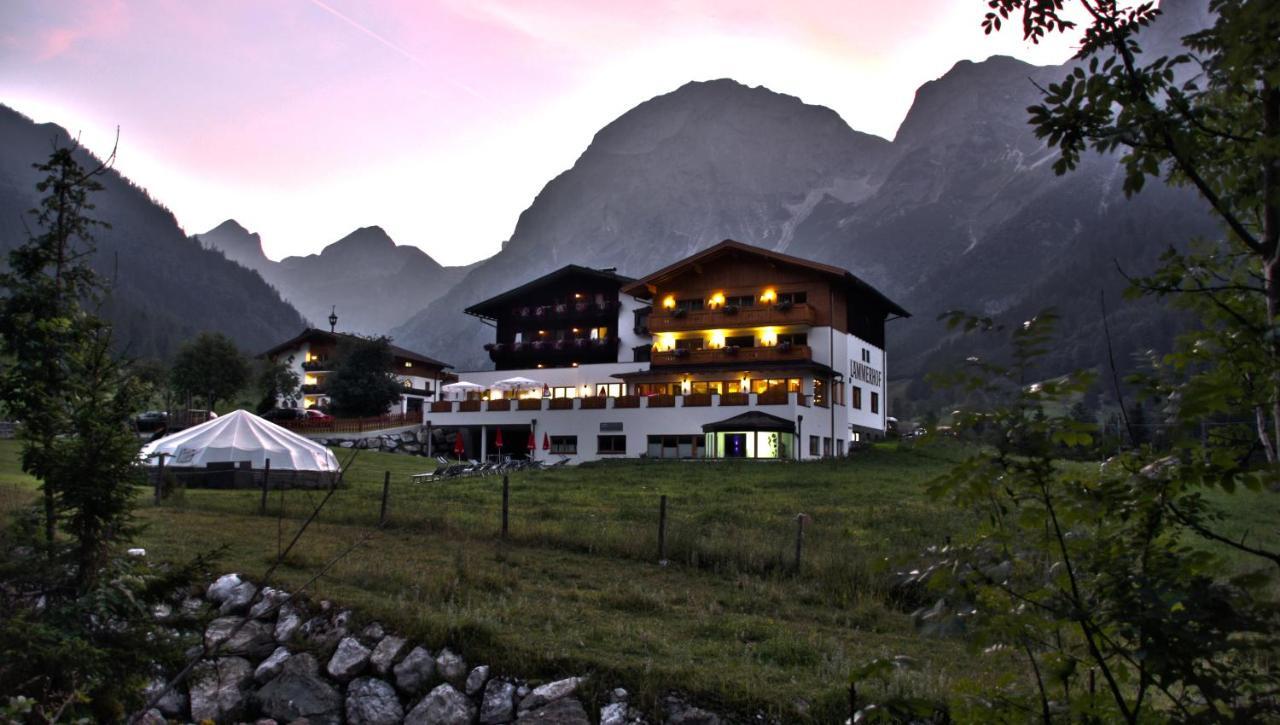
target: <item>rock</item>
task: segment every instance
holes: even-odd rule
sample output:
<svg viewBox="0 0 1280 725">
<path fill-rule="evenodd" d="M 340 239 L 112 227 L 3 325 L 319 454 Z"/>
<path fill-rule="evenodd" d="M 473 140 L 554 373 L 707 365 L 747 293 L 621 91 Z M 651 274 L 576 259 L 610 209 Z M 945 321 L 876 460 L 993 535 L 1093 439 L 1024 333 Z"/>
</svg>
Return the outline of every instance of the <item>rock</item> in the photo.
<svg viewBox="0 0 1280 725">
<path fill-rule="evenodd" d="M 286 611 L 282 609 L 275 624 L 273 633 L 276 641 L 283 644 L 288 642 L 294 638 L 301 626 L 302 622 L 300 616 L 291 610 Z"/>
<path fill-rule="evenodd" d="M 399 434 L 399 437 L 402 442 L 409 443 L 417 442 L 418 437 L 417 433 L 410 431 L 406 431 Z"/>
<path fill-rule="evenodd" d="M 565 697 L 553 701 L 536 709 L 525 712 L 516 720 L 516 725 L 591 725 L 584 708 L 577 699 L 570 697 Z"/>
<path fill-rule="evenodd" d="M 436 671 L 440 678 L 456 686 L 462 685 L 467 675 L 466 665 L 464 659 L 445 647 L 435 659 Z"/>
<path fill-rule="evenodd" d="M 268 656 L 276 647 L 271 626 L 256 620 L 246 620 L 242 617 L 232 616 L 215 618 L 208 626 L 205 633 L 205 645 L 211 648 L 222 642 L 219 654 L 240 655 L 258 659 Z"/>
<path fill-rule="evenodd" d="M 393 668 L 394 675 L 397 688 L 409 695 L 414 695 L 422 691 L 435 676 L 435 661 L 427 650 L 421 647 L 415 647 L 402 661 Z"/>
<path fill-rule="evenodd" d="M 243 581 L 231 588 L 219 609 L 219 613 L 223 615 L 238 614 L 244 613 L 249 607 L 257 593 L 257 586 L 247 581 Z"/>
<path fill-rule="evenodd" d="M 387 635 L 381 639 L 375 647 L 370 657 L 370 665 L 374 672 L 381 676 L 387 675 L 391 670 L 392 666 L 403 651 L 407 643 L 406 639 L 393 635 Z"/>
<path fill-rule="evenodd" d="M 606 705 L 601 708 L 599 721 L 600 725 L 625 725 L 628 721 L 627 717 L 628 705 L 624 702 L 615 702 Z"/>
<path fill-rule="evenodd" d="M 249 612 L 249 617 L 257 619 L 270 619 L 275 617 L 278 611 L 289 598 L 289 593 L 270 587 L 265 587 L 258 602 L 253 605 Z"/>
<path fill-rule="evenodd" d="M 360 633 L 360 638 L 370 645 L 375 644 L 384 638 L 386 633 L 384 629 L 380 623 L 374 622 L 366 626 Z"/>
<path fill-rule="evenodd" d="M 170 717 L 183 720 L 186 716 L 188 702 L 187 697 L 176 685 L 157 701 L 153 709 L 157 710 L 165 717 Z M 144 690 L 144 699 L 149 702 L 166 684 L 164 680 L 158 678 L 152 680 Z"/>
<path fill-rule="evenodd" d="M 152 708 L 139 716 L 132 721 L 136 725 L 167 725 L 167 721 L 164 715 L 159 709 Z"/>
<path fill-rule="evenodd" d="M 399 441 L 394 438 L 386 438 L 382 443 L 383 449 L 389 451 L 394 451 L 399 445 Z"/>
<path fill-rule="evenodd" d="M 404 719 L 405 725 L 470 725 L 475 718 L 476 712 L 475 705 L 462 693 L 446 682 L 432 690 Z"/>
<path fill-rule="evenodd" d="M 363 439 L 365 448 L 374 450 L 378 450 L 380 447 L 381 439 L 377 437 L 371 437 Z"/>
<path fill-rule="evenodd" d="M 629 700 L 629 695 L 626 689 L 619 687 L 614 689 L 610 692 L 609 701 L 611 703 L 627 703 Z"/>
<path fill-rule="evenodd" d="M 310 653 L 298 653 L 287 660 L 280 674 L 265 685 L 253 696 L 253 700 L 263 715 L 281 722 L 291 722 L 304 717 L 312 725 L 340 725 L 343 718 L 343 703 L 341 695 L 330 683 L 318 676 L 319 663 Z"/>
<path fill-rule="evenodd" d="M 520 701 L 519 709 L 521 713 L 542 707 L 547 704 L 556 700 L 567 697 L 575 692 L 583 678 L 571 677 L 542 685 L 536 688 Z"/>
<path fill-rule="evenodd" d="M 417 453 L 421 451 L 421 446 L 415 443 L 406 443 L 401 446 L 401 450 L 406 453 Z"/>
<path fill-rule="evenodd" d="M 255 681 L 261 684 L 270 680 L 280 673 L 291 654 L 287 647 L 279 646 L 272 653 L 268 658 L 262 661 L 254 671 L 254 677 Z"/>
<path fill-rule="evenodd" d="M 202 611 L 206 605 L 205 601 L 197 597 L 189 597 L 184 599 L 181 605 L 182 612 L 187 615 L 196 615 Z"/>
<path fill-rule="evenodd" d="M 347 449 L 353 448 L 355 444 L 349 440 L 344 440 L 337 444 L 339 447 Z"/>
<path fill-rule="evenodd" d="M 690 705 L 675 697 L 668 697 L 663 704 L 667 717 L 665 722 L 669 725 L 720 725 L 721 721 L 719 717 L 713 713 Z"/>
<path fill-rule="evenodd" d="M 352 610 L 340 610 L 333 618 L 333 625 L 337 628 L 345 630 L 349 629 L 353 615 Z"/>
<path fill-rule="evenodd" d="M 367 665 L 371 654 L 370 650 L 353 637 L 345 637 L 338 645 L 327 666 L 326 670 L 331 677 L 344 683 L 359 675 Z"/>
<path fill-rule="evenodd" d="M 191 718 L 196 721 L 211 720 L 220 721 L 235 720 L 241 713 L 247 701 L 246 687 L 252 678 L 252 667 L 246 659 L 232 656 L 219 658 L 213 662 L 204 662 L 193 669 L 190 687 L 190 708 Z"/>
<path fill-rule="evenodd" d="M 514 719 L 515 707 L 516 686 L 511 682 L 495 679 L 489 681 L 485 688 L 480 710 L 480 725 L 493 725 L 509 722 Z"/>
<path fill-rule="evenodd" d="M 404 712 L 394 688 L 388 683 L 380 679 L 372 678 L 360 678 L 353 681 L 348 688 L 346 702 L 346 713 L 348 725 L 397 725 L 404 717 Z"/>
<path fill-rule="evenodd" d="M 528 696 L 531 690 L 526 683 L 522 682 L 518 684 L 515 694 L 515 698 L 517 702 Z"/>
<path fill-rule="evenodd" d="M 240 576 L 234 573 L 221 576 L 209 586 L 206 592 L 206 599 L 216 604 L 220 604 L 226 600 L 231 594 L 234 589 L 242 583 Z"/>
<path fill-rule="evenodd" d="M 173 608 L 169 604 L 163 603 L 157 603 L 152 608 L 152 617 L 158 622 L 163 623 L 167 623 L 173 620 Z"/>
<path fill-rule="evenodd" d="M 321 615 L 308 620 L 299 628 L 297 636 L 310 647 L 315 649 L 323 655 L 328 656 L 342 639 L 348 635 L 345 628 L 337 625 L 328 617 Z"/>
<path fill-rule="evenodd" d="M 465 688 L 466 695 L 473 697 L 481 691 L 489 677 L 490 669 L 487 665 L 482 665 L 473 669 L 466 679 Z"/>
</svg>

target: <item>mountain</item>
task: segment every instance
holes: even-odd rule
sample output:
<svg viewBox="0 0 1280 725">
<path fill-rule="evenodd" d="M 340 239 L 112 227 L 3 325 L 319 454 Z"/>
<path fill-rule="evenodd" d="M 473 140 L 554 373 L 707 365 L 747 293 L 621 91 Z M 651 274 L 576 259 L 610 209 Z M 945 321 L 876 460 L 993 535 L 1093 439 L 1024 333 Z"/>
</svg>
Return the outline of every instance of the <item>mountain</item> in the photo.
<svg viewBox="0 0 1280 725">
<path fill-rule="evenodd" d="M 1038 67 L 999 55 L 982 62 L 959 62 L 942 77 L 921 87 L 893 142 L 856 132 L 832 111 L 775 92 L 726 80 L 692 83 L 633 108 L 600 131 L 571 169 L 549 182 L 523 214 L 503 251 L 477 266 L 451 294 L 437 301 L 392 333 L 401 344 L 442 357 L 462 369 L 488 366 L 481 347 L 489 331 L 460 312 L 471 303 L 570 262 L 640 275 L 727 237 L 837 265 L 867 279 L 915 315 L 889 325 L 889 345 L 895 377 L 948 368 L 976 349 L 977 342 L 952 335 L 936 322 L 937 314 L 959 308 L 1015 322 L 1052 306 L 1064 316 L 1053 363 L 1060 368 L 1096 366 L 1106 358 L 1099 299 L 1105 292 L 1116 354 L 1123 364 L 1133 353 L 1167 343 L 1181 321 L 1155 303 L 1121 303 L 1124 275 L 1148 272 L 1161 249 L 1216 232 L 1213 220 L 1193 192 L 1156 183 L 1128 201 L 1121 192 L 1122 171 L 1116 158 L 1091 155 L 1072 173 L 1057 177 L 1051 168 L 1054 157 L 1028 126 L 1026 108 L 1040 101 L 1037 86 L 1062 80 L 1071 65 Z M 1208 22 L 1205 2 L 1165 0 L 1165 14 L 1150 28 L 1149 52 L 1169 53 L 1178 38 Z"/>
<path fill-rule="evenodd" d="M 193 237 L 205 246 L 220 251 L 229 259 L 258 272 L 310 320 L 317 323 L 328 318 L 335 307 L 343 330 L 367 334 L 384 334 L 407 319 L 408 315 L 427 306 L 449 290 L 471 268 L 467 267 L 443 267 L 418 247 L 396 244 L 379 226 L 363 227 L 327 246 L 318 254 L 291 257 L 275 262 L 265 256 L 259 235 L 248 231 L 234 220 L 228 220 L 208 231 Z"/>
<path fill-rule="evenodd" d="M 135 357 L 168 357 L 181 343 L 204 330 L 227 333 L 245 351 L 255 353 L 297 333 L 304 325 L 302 318 L 259 275 L 190 240 L 170 212 L 120 174 L 111 169 L 99 178 L 104 188 L 92 195 L 92 217 L 111 225 L 94 231 L 97 252 L 90 263 L 109 286 L 101 312 L 114 325 L 117 342 L 126 353 Z M 26 212 L 38 205 L 40 196 L 34 187 L 42 177 L 31 165 L 47 160 L 52 147 L 72 144 L 67 131 L 53 124 L 39 124 L 0 104 L 0 251 L 3 255 L 26 240 L 35 220 Z M 75 153 L 81 165 L 93 168 L 100 162 L 82 149 Z"/>
</svg>

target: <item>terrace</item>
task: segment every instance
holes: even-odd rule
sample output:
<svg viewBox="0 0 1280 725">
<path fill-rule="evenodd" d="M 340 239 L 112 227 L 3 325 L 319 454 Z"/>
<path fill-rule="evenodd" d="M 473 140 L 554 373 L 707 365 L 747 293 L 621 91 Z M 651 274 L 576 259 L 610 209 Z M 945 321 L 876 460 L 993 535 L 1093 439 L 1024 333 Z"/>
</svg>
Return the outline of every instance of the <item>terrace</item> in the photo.
<svg viewBox="0 0 1280 725">
<path fill-rule="evenodd" d="M 761 347 L 742 347 L 728 346 L 715 348 L 658 350 L 652 351 L 651 364 L 655 366 L 666 365 L 693 365 L 717 363 L 740 363 L 802 361 L 811 359 L 812 353 L 810 346 L 781 344 Z"/>
<path fill-rule="evenodd" d="M 684 331 L 723 328 L 766 326 L 813 325 L 817 320 L 817 310 L 807 303 L 795 304 L 783 303 L 763 306 L 739 307 L 731 305 L 695 310 L 669 309 L 653 309 L 648 318 L 648 329 L 654 331 Z"/>
<path fill-rule="evenodd" d="M 590 396 L 574 398 L 533 398 L 485 400 L 441 401 L 430 403 L 430 413 L 471 413 L 523 411 L 560 411 L 659 408 L 688 408 L 754 406 L 790 406 L 809 407 L 810 396 L 797 392 L 774 391 L 761 393 L 727 393 L 721 394 Z"/>
</svg>

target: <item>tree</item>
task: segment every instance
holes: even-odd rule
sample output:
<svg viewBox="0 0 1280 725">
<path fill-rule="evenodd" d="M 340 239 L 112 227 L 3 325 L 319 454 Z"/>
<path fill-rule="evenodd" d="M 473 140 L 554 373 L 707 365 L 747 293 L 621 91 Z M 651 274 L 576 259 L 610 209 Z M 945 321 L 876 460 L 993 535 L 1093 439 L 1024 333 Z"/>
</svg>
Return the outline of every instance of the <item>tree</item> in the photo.
<svg viewBox="0 0 1280 725">
<path fill-rule="evenodd" d="M 343 338 L 338 347 L 336 364 L 327 381 L 327 390 L 334 414 L 343 417 L 358 417 L 382 415 L 401 397 L 403 388 L 392 371 L 394 362 L 389 339 L 385 337 L 369 338 Z"/>
<path fill-rule="evenodd" d="M 230 339 L 221 333 L 203 332 L 193 340 L 183 345 L 177 355 L 171 370 L 171 384 L 179 393 L 204 396 L 209 410 L 213 409 L 218 401 L 230 399 L 248 383 L 250 376 L 250 363 Z"/>
<path fill-rule="evenodd" d="M 1280 42 L 1280 5 L 1270 0 L 1211 0 L 1209 7 L 1216 17 L 1213 26 L 1183 38 L 1185 52 L 1156 58 L 1142 56 L 1138 36 L 1161 12 L 1150 2 L 1127 8 L 1112 0 L 988 0 L 989 10 L 983 24 L 988 33 L 1000 30 L 1004 20 L 1020 16 L 1024 37 L 1036 43 L 1050 32 L 1067 32 L 1076 26 L 1066 16 L 1068 7 L 1082 7 L 1088 18 L 1077 59 L 1081 62 L 1062 83 L 1047 87 L 1043 104 L 1028 109 L 1037 133 L 1060 152 L 1054 167 L 1059 174 L 1072 170 L 1089 148 L 1106 153 L 1120 150 L 1126 173 L 1124 192 L 1137 193 L 1149 176 L 1195 187 L 1227 230 L 1225 244 L 1212 249 L 1208 258 L 1188 259 L 1175 253 L 1167 258 L 1160 284 L 1146 290 L 1159 293 L 1180 292 L 1213 298 L 1244 291 L 1259 301 L 1268 368 L 1264 377 L 1252 381 L 1250 398 L 1260 442 L 1269 462 L 1280 462 L 1280 335 L 1274 334 L 1280 314 Z M 1243 266 L 1250 275 L 1244 280 L 1232 274 Z"/>
<path fill-rule="evenodd" d="M 294 407 L 300 391 L 300 378 L 290 367 L 294 358 L 290 357 L 287 361 L 279 361 L 265 360 L 259 371 L 258 386 L 263 392 L 263 397 L 258 406 L 258 413 L 262 414 L 275 408 L 282 403 L 288 407 Z"/>
</svg>

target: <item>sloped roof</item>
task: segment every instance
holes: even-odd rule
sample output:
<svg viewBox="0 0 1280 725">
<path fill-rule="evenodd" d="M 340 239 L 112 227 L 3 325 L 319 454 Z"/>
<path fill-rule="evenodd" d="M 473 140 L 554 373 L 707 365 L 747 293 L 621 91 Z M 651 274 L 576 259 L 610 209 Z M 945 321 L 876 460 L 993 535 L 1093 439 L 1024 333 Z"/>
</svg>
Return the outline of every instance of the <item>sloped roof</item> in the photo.
<svg viewBox="0 0 1280 725">
<path fill-rule="evenodd" d="M 518 299 L 526 293 L 574 274 L 586 276 L 617 283 L 620 288 L 635 281 L 635 280 L 612 271 L 591 268 L 573 264 L 569 264 L 517 287 L 466 308 L 465 313 L 493 320 L 495 315 L 514 300 Z"/>
<path fill-rule="evenodd" d="M 701 429 L 705 432 L 764 431 L 795 432 L 795 422 L 770 414 L 758 411 L 750 411 L 721 421 L 704 424 Z"/>
<path fill-rule="evenodd" d="M 203 467 L 210 463 L 235 463 L 248 461 L 254 469 L 264 468 L 268 459 L 273 470 L 339 471 L 339 464 L 333 453 L 323 446 L 244 410 L 237 410 L 199 425 L 149 443 L 141 449 L 140 456 L 148 465 L 158 464 L 157 454 L 167 454 L 165 466 Z"/>
<path fill-rule="evenodd" d="M 624 293 L 643 299 L 649 299 L 658 283 L 684 271 L 691 266 L 706 262 L 715 257 L 736 252 L 760 257 L 778 263 L 803 268 L 824 276 L 854 292 L 868 296 L 882 303 L 889 312 L 904 317 L 910 317 L 909 313 L 873 287 L 845 269 L 765 249 L 730 239 L 721 242 L 691 256 L 667 266 L 623 288 Z"/>
<path fill-rule="evenodd" d="M 336 344 L 344 339 L 353 340 L 363 339 L 356 335 L 326 331 L 316 328 L 306 328 L 298 335 L 269 349 L 258 356 L 264 358 L 273 356 L 293 348 L 306 341 L 316 341 Z M 421 363 L 425 365 L 449 369 L 451 365 L 422 354 L 391 344 L 389 347 L 394 357 Z"/>
</svg>

